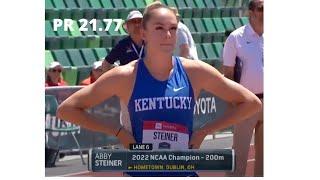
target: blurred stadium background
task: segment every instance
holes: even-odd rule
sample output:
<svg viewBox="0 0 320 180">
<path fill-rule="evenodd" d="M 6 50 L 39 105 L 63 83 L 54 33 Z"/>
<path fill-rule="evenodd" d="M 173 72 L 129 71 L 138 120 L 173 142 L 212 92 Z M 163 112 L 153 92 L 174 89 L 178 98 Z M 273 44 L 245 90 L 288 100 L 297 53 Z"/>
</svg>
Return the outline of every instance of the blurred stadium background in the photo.
<svg viewBox="0 0 320 180">
<path fill-rule="evenodd" d="M 121 19 L 125 20 L 128 14 L 132 10 L 137 9 L 142 12 L 147 5 L 154 0 L 45 0 L 45 65 L 47 66 L 53 61 L 58 61 L 64 66 L 65 70 L 62 75 L 69 85 L 77 85 L 89 75 L 92 63 L 107 55 L 118 41 L 127 35 L 127 34 L 121 25 L 119 31 L 115 31 L 116 23 L 111 23 L 110 31 L 93 31 L 89 23 L 87 26 L 88 31 L 79 31 L 80 24 L 78 20 L 83 18 L 88 20 L 97 19 L 97 29 L 106 27 L 106 23 L 102 19 Z M 228 34 L 235 29 L 247 23 L 249 18 L 243 16 L 249 0 L 161 0 L 165 5 L 176 7 L 179 11 L 181 17 L 181 21 L 189 28 L 196 44 L 199 58 L 220 70 L 222 51 L 224 42 Z M 53 28 L 53 19 L 73 19 L 73 31 L 64 31 L 61 27 L 54 31 Z"/>
</svg>

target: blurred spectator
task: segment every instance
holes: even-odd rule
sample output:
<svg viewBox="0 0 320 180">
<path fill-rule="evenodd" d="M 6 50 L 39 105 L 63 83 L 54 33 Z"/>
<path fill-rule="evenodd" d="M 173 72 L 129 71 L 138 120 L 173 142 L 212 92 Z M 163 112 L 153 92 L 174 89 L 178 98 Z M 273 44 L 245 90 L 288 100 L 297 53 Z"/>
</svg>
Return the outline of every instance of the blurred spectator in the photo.
<svg viewBox="0 0 320 180">
<path fill-rule="evenodd" d="M 223 72 L 226 77 L 239 83 L 255 94 L 263 102 L 263 71 L 264 73 L 263 54 L 264 50 L 263 46 L 264 42 L 263 29 L 263 12 L 264 0 L 251 0 L 249 3 L 249 24 L 248 24 L 237 29 L 230 34 L 225 42 L 223 54 Z M 253 130 L 254 128 L 254 143 L 255 153 L 254 176 L 263 176 L 263 110 L 253 116 L 253 117 L 234 126 L 233 147 L 235 149 L 236 159 L 235 171 L 229 174 L 231 176 L 245 176 L 248 156 Z"/>
<path fill-rule="evenodd" d="M 124 24 L 124 28 L 127 32 L 129 35 L 123 39 L 118 42 L 118 43 L 105 58 L 105 61 L 103 61 L 103 69 L 106 71 L 112 68 L 112 64 L 119 60 L 120 61 L 120 65 L 124 65 L 127 64 L 132 61 L 144 57 L 144 48 L 141 31 L 140 33 L 141 27 L 142 15 L 139 11 L 135 10 L 129 13 L 126 20 Z"/>
<path fill-rule="evenodd" d="M 197 50 L 191 33 L 187 26 L 180 21 L 179 21 L 178 25 L 177 34 L 177 39 L 174 55 L 196 60 L 199 59 L 197 54 Z M 177 17 L 180 18 L 180 16 L 177 9 L 174 7 L 170 7 L 171 9 L 175 11 Z"/>
<path fill-rule="evenodd" d="M 94 83 L 104 72 L 102 68 L 102 62 L 104 61 L 98 61 L 94 62 L 91 72 L 90 71 L 90 76 L 86 79 L 81 82 L 80 85 L 88 85 Z"/>
<path fill-rule="evenodd" d="M 53 61 L 49 66 L 49 67 L 46 72 L 46 78 L 45 85 L 46 87 L 51 86 L 65 86 L 69 85 L 63 80 L 62 74 L 63 68 L 59 62 Z"/>
</svg>

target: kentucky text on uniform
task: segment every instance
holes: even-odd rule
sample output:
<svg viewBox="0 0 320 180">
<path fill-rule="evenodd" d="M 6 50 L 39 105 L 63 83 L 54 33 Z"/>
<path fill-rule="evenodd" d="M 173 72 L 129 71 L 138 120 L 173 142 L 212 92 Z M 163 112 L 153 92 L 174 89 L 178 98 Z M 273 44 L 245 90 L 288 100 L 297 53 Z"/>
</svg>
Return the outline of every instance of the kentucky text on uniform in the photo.
<svg viewBox="0 0 320 180">
<path fill-rule="evenodd" d="M 191 101 L 192 97 L 154 97 L 152 98 L 143 98 L 134 100 L 135 104 L 135 111 L 137 112 L 150 110 L 161 109 L 191 109 Z"/>
</svg>

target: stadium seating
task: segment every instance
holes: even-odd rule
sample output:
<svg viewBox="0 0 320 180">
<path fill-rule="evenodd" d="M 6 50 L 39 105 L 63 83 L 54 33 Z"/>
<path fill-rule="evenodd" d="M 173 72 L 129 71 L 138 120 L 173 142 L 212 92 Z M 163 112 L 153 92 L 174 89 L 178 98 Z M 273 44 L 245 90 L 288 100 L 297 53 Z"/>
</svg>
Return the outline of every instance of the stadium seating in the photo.
<svg viewBox="0 0 320 180">
<path fill-rule="evenodd" d="M 63 76 L 65 81 L 69 84 L 67 85 L 74 86 L 72 85 L 77 85 L 77 67 L 75 66 L 73 66 L 69 68 L 65 68 L 63 72 L 62 73 Z"/>
<path fill-rule="evenodd" d="M 85 8 L 83 9 L 87 8 L 90 8 L 89 1 L 85 0 L 76 0 L 78 5 L 79 5 L 80 8 Z"/>
<path fill-rule="evenodd" d="M 56 49 L 60 49 L 60 39 L 56 37 L 49 37 L 45 38 L 45 45 L 46 49 L 50 49 L 51 50 Z"/>
<path fill-rule="evenodd" d="M 59 62 L 62 66 L 72 66 L 66 53 L 65 50 L 53 50 L 52 53 L 53 51 L 53 56 L 55 60 Z"/>
<path fill-rule="evenodd" d="M 191 33 L 197 32 L 197 30 L 193 23 L 191 18 L 185 18 L 181 20 L 189 29 Z"/>
<path fill-rule="evenodd" d="M 65 9 L 66 8 L 65 4 L 63 0 L 52 0 L 52 2 L 55 8 L 60 9 Z"/>
<path fill-rule="evenodd" d="M 87 40 L 89 40 L 85 37 L 79 36 L 80 37 L 76 37 L 75 40 L 75 48 L 86 48 L 87 46 Z"/>
<path fill-rule="evenodd" d="M 212 19 L 210 18 L 204 18 L 202 19 L 204 24 L 206 28 L 206 31 L 209 32 L 217 32 L 217 31 L 214 24 L 213 23 Z"/>
<path fill-rule="evenodd" d="M 105 57 L 108 53 L 106 49 L 104 48 L 95 48 L 94 50 L 96 54 L 97 59 L 100 59 Z"/>
<path fill-rule="evenodd" d="M 73 67 L 74 66 L 82 66 L 86 65 L 83 59 L 79 50 L 77 49 L 67 49 L 66 51 L 70 61 Z"/>
<path fill-rule="evenodd" d="M 48 9 L 53 9 L 54 7 L 55 6 L 51 3 L 53 2 L 49 0 L 45 0 L 45 7 L 46 11 Z"/>
<path fill-rule="evenodd" d="M 80 52 L 82 56 L 85 61 L 85 64 L 90 65 L 92 65 L 97 59 L 94 53 L 93 49 L 87 48 L 83 49 L 81 49 Z"/>
<path fill-rule="evenodd" d="M 88 39 L 88 43 L 87 47 L 90 48 L 100 47 L 100 37 L 98 36 L 90 36 L 86 39 Z"/>
<path fill-rule="evenodd" d="M 79 27 L 77 21 L 73 20 L 72 26 L 71 26 L 73 30 L 71 31 L 70 32 L 71 36 L 81 36 L 82 35 L 79 29 Z"/>
<path fill-rule="evenodd" d="M 208 59 L 213 59 L 211 60 L 216 59 L 214 60 L 218 59 L 218 57 L 211 43 L 203 43 L 202 45 L 206 55 Z"/>
<path fill-rule="evenodd" d="M 231 17 L 232 22 L 235 28 L 236 29 L 242 26 L 243 25 L 239 17 Z"/>
<path fill-rule="evenodd" d="M 46 67 L 51 61 L 59 61 L 67 70 L 64 74 L 72 84 L 78 84 L 90 70 L 91 66 L 93 62 L 105 57 L 115 45 L 118 41 L 125 37 L 127 34 L 121 25 L 118 31 L 115 31 L 116 23 L 112 22 L 108 31 L 104 30 L 108 24 L 102 19 L 125 19 L 131 10 L 138 10 L 142 12 L 147 4 L 153 3 L 153 0 L 45 0 L 45 63 Z M 221 64 L 221 58 L 223 45 L 227 34 L 236 29 L 248 23 L 248 18 L 243 16 L 243 11 L 248 4 L 248 0 L 243 0 L 241 5 L 238 0 L 161 0 L 161 2 L 169 6 L 173 6 L 177 8 L 180 14 L 181 20 L 190 30 L 196 44 L 199 58 L 208 63 L 217 67 Z M 62 19 L 67 18 L 73 19 L 72 30 L 64 31 L 63 27 L 59 27 L 55 32 L 53 28 L 53 20 L 58 18 Z M 83 23 L 78 20 L 84 18 L 88 20 L 97 19 L 96 24 L 96 30 L 94 30 L 92 25 L 88 23 L 85 27 L 88 31 L 80 31 L 80 28 Z M 100 27 L 104 31 L 99 31 Z"/>
<path fill-rule="evenodd" d="M 222 57 L 223 45 L 223 43 L 221 42 L 215 42 L 217 43 L 213 43 L 214 48 L 216 53 L 218 57 Z"/>
<path fill-rule="evenodd" d="M 225 25 L 225 30 L 227 31 L 231 31 L 235 29 L 235 28 L 230 17 L 223 17 L 222 20 L 224 27 Z"/>
<path fill-rule="evenodd" d="M 66 49 L 76 48 L 75 47 L 75 38 L 73 37 L 62 37 L 60 38 L 61 42 L 60 41 L 61 45 L 61 48 Z"/>
<path fill-rule="evenodd" d="M 113 0 L 115 1 L 107 0 L 88 0 L 74 1 L 76 0 L 65 1 L 66 5 L 60 0 L 56 1 L 57 7 L 53 6 L 50 0 L 46 0 L 46 20 L 51 20 L 55 18 L 71 18 L 77 20 L 83 18 L 91 19 L 95 18 L 99 19 L 108 17 L 109 18 L 120 18 L 124 19 L 129 11 L 136 9 L 140 10 L 142 12 L 147 3 L 151 3 L 144 0 Z M 216 2 L 211 0 L 163 0 L 164 3 L 170 6 L 177 7 L 180 13 L 183 18 L 200 17 L 219 17 L 221 16 L 226 17 L 231 15 L 233 16 L 237 15 L 242 8 L 237 6 L 230 6 L 230 4 L 225 4 L 221 1 L 217 0 Z"/>
<path fill-rule="evenodd" d="M 78 8 L 76 3 L 75 0 L 67 0 L 66 2 L 65 0 L 66 7 L 69 8 Z"/>
<path fill-rule="evenodd" d="M 198 57 L 200 60 L 207 59 L 207 58 L 203 49 L 201 45 L 202 44 L 196 44 L 197 51 L 198 53 Z"/>
<path fill-rule="evenodd" d="M 179 4 L 179 7 L 190 8 L 186 6 L 193 5 L 197 7 L 192 7 L 193 11 L 184 11 L 189 13 L 183 13 L 182 17 L 190 19 L 195 18 L 212 17 L 210 16 L 216 17 L 220 17 L 227 8 L 222 9 L 212 8 L 214 9 L 207 8 L 203 8 L 207 4 L 212 5 L 210 6 L 215 7 L 214 2 L 208 1 L 193 1 L 187 0 L 182 2 L 180 1 L 167 1 L 163 1 L 168 4 L 175 5 Z M 97 9 L 90 9 L 95 12 L 93 12 L 88 9 L 83 10 L 75 9 L 70 9 L 66 8 L 67 10 L 72 11 L 71 17 L 79 16 L 77 17 L 83 17 L 79 13 L 79 11 L 83 11 L 85 18 L 93 17 L 98 18 L 107 18 L 107 9 L 102 9 L 99 7 L 104 7 L 102 4 L 108 5 L 113 7 L 113 1 L 100 1 L 103 3 L 97 3 L 97 1 L 87 3 L 92 8 L 99 8 Z M 59 39 L 61 35 L 62 36 L 67 36 L 69 32 L 73 36 L 80 36 L 81 32 L 79 30 L 79 26 L 83 23 L 81 23 L 76 20 L 75 19 L 72 25 L 73 30 L 68 32 L 62 30 L 62 28 L 58 28 L 59 31 L 53 32 L 52 27 L 52 21 L 46 22 L 46 36 L 47 38 L 57 35 Z M 83 36 L 96 35 L 102 36 L 109 35 L 126 35 L 126 33 L 121 26 L 119 33 L 114 30 L 116 23 L 111 23 L 110 29 L 108 32 L 102 31 L 93 31 L 91 25 L 87 25 L 88 31 L 83 31 L 82 34 Z M 119 9 L 114 10 L 119 13 L 111 13 L 118 18 L 121 16 L 126 16 L 129 11 L 131 7 L 136 7 L 134 3 L 139 4 L 138 2 L 143 5 L 147 3 L 144 1 L 125 1 L 123 3 L 116 1 Z M 101 28 L 105 28 L 106 23 L 105 23 L 98 19 L 97 22 L 97 29 Z M 119 15 L 123 10 L 124 5 L 126 10 L 124 15 Z M 74 7 L 75 3 L 71 3 L 70 7 Z M 51 7 L 48 4 L 47 7 Z M 230 8 L 235 8 L 233 7 L 227 7 Z M 221 2 L 217 4 L 224 3 Z M 50 19 L 51 16 L 48 15 Z M 62 48 L 64 46 L 59 46 Z M 202 8 L 198 8 L 198 6 Z M 63 7 L 62 5 L 59 6 Z"/>
<path fill-rule="evenodd" d="M 248 24 L 249 21 L 247 17 L 240 17 L 240 19 L 243 25 L 244 24 Z"/>
<path fill-rule="evenodd" d="M 107 9 L 111 9 L 115 8 L 113 5 L 112 1 L 110 0 L 102 0 L 100 1 L 102 6 L 102 7 Z"/>
<path fill-rule="evenodd" d="M 79 86 L 81 82 L 85 79 L 89 77 L 92 67 L 88 66 L 84 66 L 86 67 L 78 67 L 77 70 L 77 83 Z"/>
<path fill-rule="evenodd" d="M 201 19 L 197 18 L 192 19 L 193 21 L 194 27 L 195 25 L 196 32 L 198 32 L 203 33 L 208 32 L 203 23 Z"/>
<path fill-rule="evenodd" d="M 51 37 L 56 36 L 56 35 L 53 29 L 52 24 L 51 22 L 47 21 L 45 21 L 45 36 L 47 37 Z"/>
<path fill-rule="evenodd" d="M 45 53 L 45 66 L 46 68 L 49 67 L 50 63 L 54 61 L 54 59 L 50 51 L 48 50 L 46 50 Z"/>
</svg>

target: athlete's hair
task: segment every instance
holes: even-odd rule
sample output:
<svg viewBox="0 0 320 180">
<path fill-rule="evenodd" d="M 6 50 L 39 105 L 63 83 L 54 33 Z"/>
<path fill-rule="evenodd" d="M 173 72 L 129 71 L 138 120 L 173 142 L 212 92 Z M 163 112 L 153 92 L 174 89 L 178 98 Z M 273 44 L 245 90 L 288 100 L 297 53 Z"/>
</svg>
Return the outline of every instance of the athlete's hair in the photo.
<svg viewBox="0 0 320 180">
<path fill-rule="evenodd" d="M 144 29 L 146 29 L 146 25 L 147 23 L 150 19 L 153 13 L 151 12 L 156 9 L 163 8 L 170 10 L 176 17 L 177 19 L 177 23 L 178 21 L 178 17 L 176 16 L 176 12 L 171 8 L 163 4 L 159 1 L 156 1 L 152 3 L 147 6 L 144 11 L 142 21 L 142 25 Z"/>
<path fill-rule="evenodd" d="M 177 18 L 178 21 L 180 21 L 180 15 L 176 7 L 169 7 L 175 14 Z"/>
</svg>

